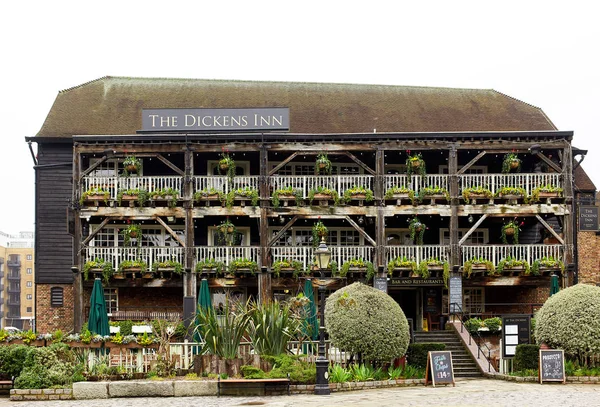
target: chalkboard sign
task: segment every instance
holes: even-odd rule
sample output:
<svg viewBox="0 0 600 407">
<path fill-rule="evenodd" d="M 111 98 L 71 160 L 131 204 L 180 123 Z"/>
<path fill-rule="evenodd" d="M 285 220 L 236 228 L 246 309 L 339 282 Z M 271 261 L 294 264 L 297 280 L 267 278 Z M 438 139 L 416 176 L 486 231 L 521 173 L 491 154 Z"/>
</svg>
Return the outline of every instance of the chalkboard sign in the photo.
<svg viewBox="0 0 600 407">
<path fill-rule="evenodd" d="M 462 311 L 463 298 L 462 293 L 462 275 L 452 275 L 449 279 L 449 309 L 451 314 L 463 312 Z"/>
<path fill-rule="evenodd" d="M 375 277 L 374 280 L 374 288 L 375 288 L 384 292 L 387 293 L 387 278 L 385 277 Z"/>
<path fill-rule="evenodd" d="M 428 385 L 430 375 L 433 388 L 437 384 L 451 384 L 455 386 L 453 371 L 452 356 L 450 351 L 429 351 L 428 355 L 426 371 L 425 385 Z"/>
<path fill-rule="evenodd" d="M 529 315 L 511 315 L 502 317 L 502 357 L 506 359 L 515 357 L 516 351 L 516 347 L 520 344 L 529 344 L 531 334 L 530 330 L 531 324 Z"/>
<path fill-rule="evenodd" d="M 566 383 L 564 360 L 564 350 L 546 350 L 540 349 L 539 358 L 539 375 L 540 383 L 554 381 Z"/>
</svg>

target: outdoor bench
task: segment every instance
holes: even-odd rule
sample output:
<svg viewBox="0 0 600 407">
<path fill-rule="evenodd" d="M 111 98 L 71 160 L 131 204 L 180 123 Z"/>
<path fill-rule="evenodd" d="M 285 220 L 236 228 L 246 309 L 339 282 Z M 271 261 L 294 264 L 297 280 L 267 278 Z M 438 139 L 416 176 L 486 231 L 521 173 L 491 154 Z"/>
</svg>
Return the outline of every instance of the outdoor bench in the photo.
<svg viewBox="0 0 600 407">
<path fill-rule="evenodd" d="M 217 386 L 217 396 L 221 396 L 221 388 L 234 389 L 260 389 L 264 388 L 265 391 L 282 390 L 286 390 L 289 397 L 290 393 L 290 378 L 262 379 L 227 379 L 221 380 L 219 376 Z"/>
<path fill-rule="evenodd" d="M 13 388 L 14 388 L 14 376 L 12 379 L 0 378 L 0 390 L 4 390 L 8 389 L 9 390 Z"/>
</svg>

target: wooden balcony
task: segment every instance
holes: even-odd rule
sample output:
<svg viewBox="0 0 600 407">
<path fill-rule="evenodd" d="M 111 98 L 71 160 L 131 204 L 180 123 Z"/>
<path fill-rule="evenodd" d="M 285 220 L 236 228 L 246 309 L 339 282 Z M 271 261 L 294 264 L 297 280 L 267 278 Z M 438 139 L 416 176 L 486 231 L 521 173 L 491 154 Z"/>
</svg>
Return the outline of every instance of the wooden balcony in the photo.
<svg viewBox="0 0 600 407">
<path fill-rule="evenodd" d="M 449 261 L 450 246 L 438 245 L 423 245 L 419 246 L 386 246 L 385 248 L 387 256 L 386 257 L 388 262 L 399 257 L 405 257 L 409 260 L 415 261 L 418 263 L 432 258 L 444 261 Z"/>
<path fill-rule="evenodd" d="M 526 260 L 530 265 L 537 260 L 547 257 L 552 257 L 558 260 L 565 261 L 565 248 L 563 245 L 555 244 L 534 244 L 530 245 L 489 245 L 467 246 L 461 246 L 462 250 L 462 260 L 463 264 L 473 258 L 482 258 L 491 261 L 496 267 L 501 260 L 510 257 L 519 260 Z"/>
<path fill-rule="evenodd" d="M 109 200 L 113 201 L 117 199 L 117 196 L 120 190 L 133 190 L 137 189 L 144 190 L 150 193 L 167 189 L 172 189 L 179 192 L 180 197 L 182 194 L 182 177 L 178 176 L 165 176 L 121 177 L 113 176 L 115 177 L 84 177 L 82 183 L 82 193 L 96 188 L 100 188 L 105 191 L 109 191 Z"/>
<path fill-rule="evenodd" d="M 151 270 L 155 262 L 163 262 L 168 260 L 172 260 L 184 264 L 185 248 L 181 247 L 144 247 L 140 248 L 132 247 L 96 247 L 91 246 L 83 248 L 83 263 L 97 259 L 107 260 L 111 262 L 115 270 L 118 269 L 120 263 L 127 260 L 133 261 L 138 260 L 146 262 L 148 269 Z"/>
<path fill-rule="evenodd" d="M 194 193 L 195 192 L 212 189 L 219 191 L 217 192 L 227 193 L 239 189 L 250 188 L 258 190 L 259 188 L 259 176 L 237 176 L 230 180 L 225 176 L 193 176 Z"/>
<path fill-rule="evenodd" d="M 285 260 L 297 261 L 302 263 L 304 270 L 312 265 L 314 261 L 314 248 L 311 246 L 277 246 L 271 248 L 273 262 Z M 339 267 L 345 262 L 352 259 L 362 259 L 373 263 L 374 247 L 370 246 L 328 246 L 331 251 L 331 261 L 336 261 Z"/>
<path fill-rule="evenodd" d="M 417 194 L 421 189 L 426 187 L 433 188 L 441 188 L 449 190 L 449 176 L 442 174 L 426 175 L 424 179 L 420 176 L 416 175 L 409 177 L 404 174 L 395 174 L 391 175 L 385 175 L 384 184 L 384 192 L 394 187 L 397 187 L 409 189 L 413 191 Z"/>
<path fill-rule="evenodd" d="M 302 199 L 308 199 L 310 191 L 318 189 L 320 187 L 336 191 L 339 196 L 343 196 L 344 192 L 349 189 L 355 187 L 362 187 L 373 191 L 374 176 L 368 175 L 361 175 L 315 176 L 282 176 L 276 175 L 270 177 L 269 182 L 272 191 L 289 188 L 301 191 Z"/>
<path fill-rule="evenodd" d="M 517 173 L 515 174 L 483 174 L 459 175 L 459 187 L 460 193 L 467 188 L 475 188 L 479 187 L 489 189 L 495 196 L 503 187 L 524 188 L 527 194 L 530 195 L 534 189 L 538 187 L 550 185 L 554 187 L 563 187 L 562 183 L 561 174 L 555 173 Z"/>
<path fill-rule="evenodd" d="M 260 247 L 256 246 L 234 246 L 230 247 L 214 246 L 202 246 L 198 247 L 194 247 L 195 256 L 194 256 L 197 261 L 201 261 L 209 259 L 213 259 L 217 261 L 222 262 L 228 267 L 232 260 L 239 259 L 247 259 L 259 263 L 260 259 Z"/>
</svg>

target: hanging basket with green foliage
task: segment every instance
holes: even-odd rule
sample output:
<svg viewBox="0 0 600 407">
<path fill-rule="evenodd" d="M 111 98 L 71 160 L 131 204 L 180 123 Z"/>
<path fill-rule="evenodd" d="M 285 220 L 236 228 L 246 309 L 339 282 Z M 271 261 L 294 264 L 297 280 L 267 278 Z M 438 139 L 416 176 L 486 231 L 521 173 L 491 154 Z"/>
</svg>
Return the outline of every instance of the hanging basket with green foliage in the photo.
<svg viewBox="0 0 600 407">
<path fill-rule="evenodd" d="M 332 164 L 330 160 L 328 159 L 327 154 L 318 154 L 315 164 L 315 175 L 325 174 L 326 175 L 330 175 L 332 172 Z"/>
<path fill-rule="evenodd" d="M 512 153 L 507 153 L 504 157 L 502 165 L 502 173 L 507 174 L 513 172 L 520 172 L 521 168 L 521 161 L 516 154 Z"/>
<path fill-rule="evenodd" d="M 236 166 L 235 161 L 231 158 L 229 154 L 225 152 L 223 152 L 220 159 L 218 164 L 220 173 L 227 176 L 231 182 L 236 174 Z"/>
<path fill-rule="evenodd" d="M 501 237 L 503 244 L 509 244 L 508 240 L 509 236 L 512 240 L 512 244 L 519 244 L 519 238 L 520 226 L 515 220 L 507 222 L 509 223 L 503 225 L 502 228 Z"/>
<path fill-rule="evenodd" d="M 139 174 L 141 171 L 142 165 L 142 161 L 136 157 L 134 156 L 127 156 L 123 162 L 123 174 L 124 176 L 128 176 L 131 174 Z"/>
<path fill-rule="evenodd" d="M 328 228 L 319 220 L 313 225 L 312 230 L 312 238 L 313 236 L 312 242 L 314 247 L 317 247 L 322 239 L 326 240 L 326 239 L 328 235 Z"/>
<path fill-rule="evenodd" d="M 426 167 L 425 162 L 422 157 L 421 153 L 416 153 L 418 154 L 409 155 L 405 162 L 406 168 L 406 172 L 410 180 L 412 175 L 420 175 L 424 181 L 426 177 Z"/>
<path fill-rule="evenodd" d="M 136 239 L 137 247 L 141 247 L 142 241 L 142 230 L 140 225 L 136 224 L 130 224 L 124 229 L 120 232 L 123 237 L 123 242 L 124 246 L 131 246 L 132 239 Z"/>
<path fill-rule="evenodd" d="M 409 220 L 409 228 L 410 236 L 411 240 L 415 241 L 416 245 L 423 245 L 423 241 L 424 235 L 426 229 L 426 225 L 419 220 L 417 216 Z"/>
</svg>

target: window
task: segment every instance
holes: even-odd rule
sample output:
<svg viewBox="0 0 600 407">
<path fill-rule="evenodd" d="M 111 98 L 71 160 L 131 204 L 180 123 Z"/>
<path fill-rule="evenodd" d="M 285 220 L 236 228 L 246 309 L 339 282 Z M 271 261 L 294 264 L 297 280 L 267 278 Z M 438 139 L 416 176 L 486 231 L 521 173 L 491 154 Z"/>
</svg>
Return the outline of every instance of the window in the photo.
<svg viewBox="0 0 600 407">
<path fill-rule="evenodd" d="M 300 175 L 313 176 L 315 173 L 315 165 L 313 161 L 309 163 L 289 163 L 278 170 L 276 175 Z M 350 175 L 355 174 L 357 175 L 363 173 L 363 169 L 356 164 L 352 163 L 345 164 L 339 163 L 332 163 L 332 175 Z M 276 162 L 271 163 L 271 169 L 275 167 L 280 163 Z"/>
<path fill-rule="evenodd" d="M 329 246 L 360 246 L 364 244 L 362 236 L 360 236 L 359 232 L 352 228 L 347 228 L 331 229 L 325 243 Z M 287 230 L 285 234 L 281 236 L 274 245 L 277 246 L 312 246 L 312 227 L 294 227 Z M 279 231 L 279 229 L 270 229 L 270 234 L 274 237 Z"/>
<path fill-rule="evenodd" d="M 31 281 L 27 281 L 26 284 L 27 287 L 31 287 L 33 286 L 33 282 Z"/>
<path fill-rule="evenodd" d="M 463 310 L 465 314 L 472 315 L 481 315 L 484 311 L 484 295 L 483 288 L 463 288 Z"/>
<path fill-rule="evenodd" d="M 473 232 L 466 240 L 463 244 L 466 245 L 483 245 L 489 243 L 489 233 L 488 229 L 478 229 Z M 443 245 L 450 245 L 450 237 L 448 229 L 440 229 L 441 239 Z M 459 229 L 458 234 L 459 241 L 469 229 L 465 228 L 463 229 Z"/>
<path fill-rule="evenodd" d="M 52 287 L 51 290 L 51 306 L 54 307 L 62 307 L 64 302 L 64 291 L 62 287 Z"/>
<path fill-rule="evenodd" d="M 157 227 L 146 227 L 142 226 L 142 246 L 146 247 L 179 246 L 178 242 L 164 229 Z M 103 228 L 94 238 L 90 243 L 90 246 L 97 247 L 117 247 L 123 245 L 123 237 L 119 232 L 127 226 L 123 225 L 111 225 Z M 177 226 L 173 225 L 172 228 L 175 229 L 175 233 L 183 240 L 185 240 L 185 234 L 182 226 Z M 97 229 L 98 225 L 93 225 L 91 229 Z"/>
<path fill-rule="evenodd" d="M 32 307 L 27 307 L 26 310 L 27 313 L 31 313 L 32 311 Z"/>
<path fill-rule="evenodd" d="M 118 289 L 116 288 L 104 288 L 104 295 L 106 303 L 107 313 L 110 314 L 114 313 L 118 311 Z"/>
<path fill-rule="evenodd" d="M 27 274 L 32 274 L 32 268 L 27 268 Z"/>
<path fill-rule="evenodd" d="M 26 257 L 27 260 L 32 260 L 32 255 L 30 254 L 29 253 Z"/>
<path fill-rule="evenodd" d="M 26 297 L 27 300 L 32 300 L 32 294 L 27 294 Z"/>
</svg>

